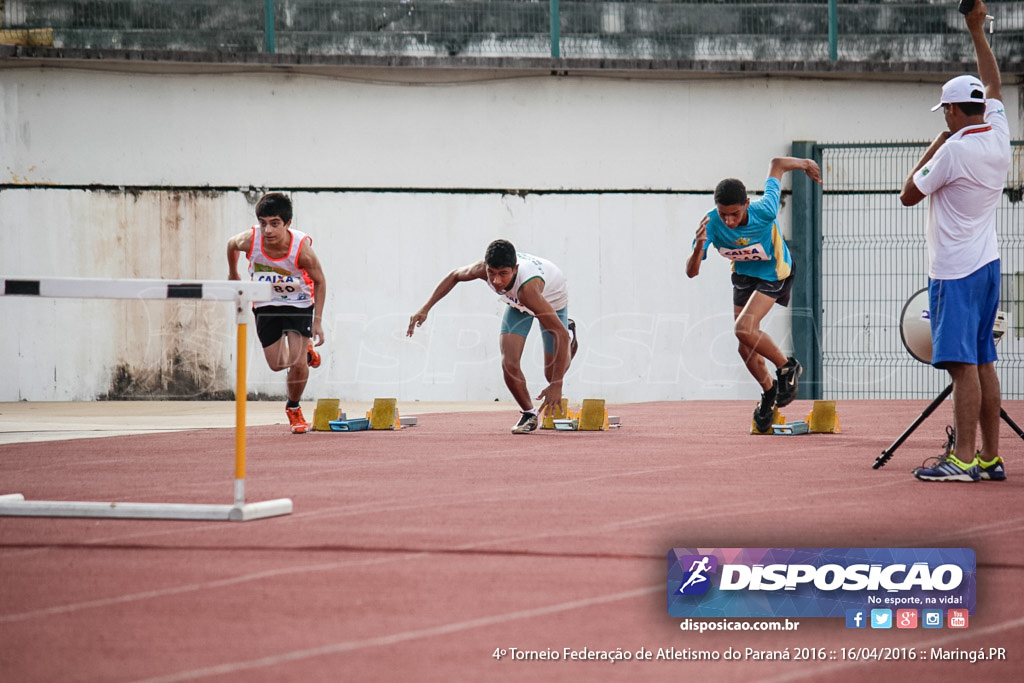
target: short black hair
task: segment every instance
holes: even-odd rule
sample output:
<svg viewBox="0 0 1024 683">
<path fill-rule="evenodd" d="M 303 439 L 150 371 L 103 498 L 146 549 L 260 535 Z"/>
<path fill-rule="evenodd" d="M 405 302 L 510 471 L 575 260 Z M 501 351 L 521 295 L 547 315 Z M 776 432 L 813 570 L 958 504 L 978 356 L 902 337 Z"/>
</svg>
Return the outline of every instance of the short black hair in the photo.
<svg viewBox="0 0 1024 683">
<path fill-rule="evenodd" d="M 515 248 L 509 241 L 502 239 L 498 239 L 489 244 L 485 253 L 484 261 L 487 266 L 494 269 L 503 268 L 514 268 L 518 262 Z"/>
<path fill-rule="evenodd" d="M 726 206 L 743 205 L 747 200 L 747 194 L 745 186 L 740 180 L 733 178 L 728 178 L 719 182 L 714 193 L 714 200 L 717 205 Z"/>
<path fill-rule="evenodd" d="M 986 108 L 986 104 L 982 102 L 976 102 L 973 101 L 969 102 L 953 103 L 953 105 L 959 108 L 964 115 L 969 116 L 975 116 L 984 115 Z"/>
<path fill-rule="evenodd" d="M 276 216 L 286 223 L 291 221 L 293 212 L 291 200 L 283 193 L 276 192 L 269 193 L 261 197 L 256 206 L 255 213 L 258 218 L 267 218 Z"/>
</svg>

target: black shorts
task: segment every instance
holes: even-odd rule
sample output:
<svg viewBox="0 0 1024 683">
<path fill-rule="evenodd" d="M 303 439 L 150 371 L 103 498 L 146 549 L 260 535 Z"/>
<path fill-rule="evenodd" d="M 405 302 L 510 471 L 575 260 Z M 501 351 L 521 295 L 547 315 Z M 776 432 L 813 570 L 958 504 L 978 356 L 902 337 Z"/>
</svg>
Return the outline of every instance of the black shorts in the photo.
<svg viewBox="0 0 1024 683">
<path fill-rule="evenodd" d="M 786 279 L 779 281 L 769 281 L 758 278 L 737 273 L 732 273 L 733 295 L 733 305 L 743 308 L 756 290 L 776 300 L 777 304 L 787 308 L 790 301 L 792 288 L 795 277 L 795 264 L 791 273 Z"/>
<path fill-rule="evenodd" d="M 313 306 L 304 307 L 286 306 L 263 306 L 254 309 L 257 333 L 263 348 L 269 347 L 283 337 L 286 331 L 294 331 L 308 338 L 312 338 Z"/>
</svg>

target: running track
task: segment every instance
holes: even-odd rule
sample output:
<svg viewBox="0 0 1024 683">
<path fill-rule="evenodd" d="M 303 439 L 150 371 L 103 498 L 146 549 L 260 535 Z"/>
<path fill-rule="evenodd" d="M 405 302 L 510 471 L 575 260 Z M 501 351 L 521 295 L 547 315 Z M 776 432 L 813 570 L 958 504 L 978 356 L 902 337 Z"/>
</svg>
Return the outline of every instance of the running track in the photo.
<svg viewBox="0 0 1024 683">
<path fill-rule="evenodd" d="M 249 427 L 247 500 L 294 499 L 293 515 L 244 523 L 0 518 L 0 680 L 9 681 L 536 681 L 846 681 L 919 679 L 943 682 L 1020 680 L 1024 672 L 1024 548 L 1024 442 L 1003 426 L 1003 452 L 1010 478 L 1003 483 L 929 484 L 913 481 L 908 469 L 940 451 L 952 407 L 948 401 L 877 471 L 871 463 L 921 411 L 928 401 L 848 401 L 839 403 L 842 434 L 760 438 L 747 434 L 752 403 L 731 401 L 612 405 L 624 427 L 607 433 L 506 434 L 515 415 L 492 413 L 419 415 L 420 426 L 396 432 L 288 434 L 283 426 Z M 666 552 L 681 547 L 973 547 L 978 557 L 978 608 L 967 630 L 853 631 L 837 619 L 803 620 L 796 632 L 683 632 L 666 611 Z M 0 490 L 38 500 L 231 503 L 234 441 L 231 429 L 0 445 Z M 865 647 L 1007 648 L 1002 662 L 810 661 L 521 661 L 491 658 L 495 650 L 689 650 L 842 648 Z M 800 401 L 785 410 L 790 419 L 803 419 L 811 403 Z M 1024 423 L 1024 401 L 1004 405 L 1018 424 Z"/>
</svg>

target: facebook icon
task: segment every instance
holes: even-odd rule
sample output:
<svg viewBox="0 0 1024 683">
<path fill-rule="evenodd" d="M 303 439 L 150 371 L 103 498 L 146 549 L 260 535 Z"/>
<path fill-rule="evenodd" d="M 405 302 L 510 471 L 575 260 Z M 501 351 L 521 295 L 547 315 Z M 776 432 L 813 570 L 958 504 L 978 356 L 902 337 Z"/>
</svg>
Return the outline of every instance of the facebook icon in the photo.
<svg viewBox="0 0 1024 683">
<path fill-rule="evenodd" d="M 846 609 L 846 627 L 849 628 L 862 629 L 867 627 L 867 622 L 866 611 L 862 609 Z"/>
</svg>

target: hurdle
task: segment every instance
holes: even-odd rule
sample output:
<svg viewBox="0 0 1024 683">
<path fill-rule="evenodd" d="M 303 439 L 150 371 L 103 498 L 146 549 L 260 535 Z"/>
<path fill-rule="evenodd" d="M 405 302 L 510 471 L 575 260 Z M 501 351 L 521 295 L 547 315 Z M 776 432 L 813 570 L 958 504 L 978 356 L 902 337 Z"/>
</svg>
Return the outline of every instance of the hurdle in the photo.
<svg viewBox="0 0 1024 683">
<path fill-rule="evenodd" d="M 116 502 L 28 501 L 19 493 L 0 495 L 0 516 L 37 517 L 74 517 L 167 520 L 246 521 L 290 514 L 293 508 L 292 501 L 286 498 L 252 503 L 245 503 L 246 444 L 245 440 L 246 394 L 246 362 L 248 313 L 252 303 L 269 300 L 272 296 L 270 283 L 264 282 L 230 281 L 181 281 L 175 280 L 63 278 L 29 279 L 0 278 L 0 295 L 34 296 L 55 298 L 150 299 L 194 299 L 235 302 L 237 329 L 236 398 L 234 504 L 136 503 Z"/>
</svg>

